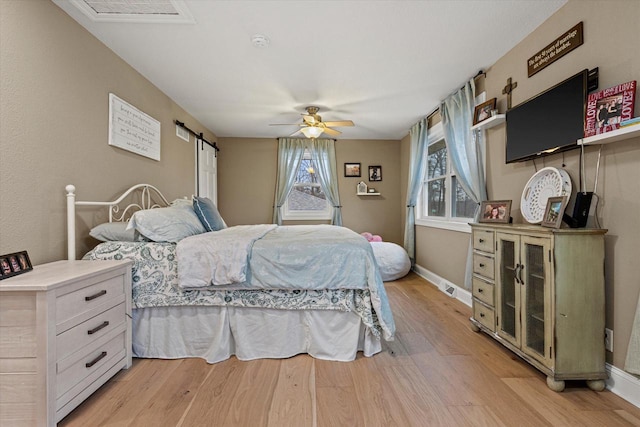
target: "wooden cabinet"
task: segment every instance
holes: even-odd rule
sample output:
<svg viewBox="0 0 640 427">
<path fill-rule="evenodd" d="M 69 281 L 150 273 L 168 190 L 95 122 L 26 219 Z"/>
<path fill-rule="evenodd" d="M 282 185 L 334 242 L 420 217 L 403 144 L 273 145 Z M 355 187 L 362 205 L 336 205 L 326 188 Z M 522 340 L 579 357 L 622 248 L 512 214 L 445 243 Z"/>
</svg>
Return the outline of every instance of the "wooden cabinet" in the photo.
<svg viewBox="0 0 640 427">
<path fill-rule="evenodd" d="M 131 333 L 131 269 L 129 261 L 61 261 L 34 267 L 33 271 L 0 282 L 0 425 L 28 425 L 53 426 L 121 369 L 130 367 L 132 362 Z"/>
<path fill-rule="evenodd" d="M 471 319 L 474 329 L 484 331 L 547 375 L 547 384 L 552 390 L 563 391 L 566 380 L 584 379 L 593 390 L 602 390 L 606 379 L 604 337 L 605 320 L 604 289 L 604 230 L 588 229 L 550 229 L 534 225 L 472 224 L 474 256 L 473 293 L 473 315 Z"/>
</svg>

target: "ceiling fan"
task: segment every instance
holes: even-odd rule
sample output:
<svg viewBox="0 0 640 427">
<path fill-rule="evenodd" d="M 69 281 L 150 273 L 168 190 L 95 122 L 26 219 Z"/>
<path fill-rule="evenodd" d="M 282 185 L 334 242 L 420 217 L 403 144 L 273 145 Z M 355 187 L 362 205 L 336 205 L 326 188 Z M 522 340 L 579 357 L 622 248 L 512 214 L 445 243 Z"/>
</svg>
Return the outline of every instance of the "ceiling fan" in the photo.
<svg viewBox="0 0 640 427">
<path fill-rule="evenodd" d="M 302 128 L 290 135 L 290 136 L 294 136 L 299 133 L 303 133 L 308 138 L 318 138 L 323 132 L 331 136 L 337 136 L 341 134 L 341 132 L 330 127 L 355 126 L 352 120 L 328 121 L 323 122 L 321 116 L 317 114 L 320 108 L 312 105 L 305 108 L 308 114 L 302 114 L 303 118 L 302 123 L 288 124 L 271 124 L 271 126 L 277 126 L 284 125 L 291 126 L 296 125 Z"/>
</svg>

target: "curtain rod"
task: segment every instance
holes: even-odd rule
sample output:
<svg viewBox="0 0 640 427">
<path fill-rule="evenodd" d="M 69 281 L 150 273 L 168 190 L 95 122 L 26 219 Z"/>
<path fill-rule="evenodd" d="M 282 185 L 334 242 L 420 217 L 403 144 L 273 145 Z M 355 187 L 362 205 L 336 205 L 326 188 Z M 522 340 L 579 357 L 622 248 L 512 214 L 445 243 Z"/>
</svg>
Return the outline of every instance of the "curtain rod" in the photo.
<svg viewBox="0 0 640 427">
<path fill-rule="evenodd" d="M 186 127 L 184 123 L 177 120 L 174 121 L 176 125 L 181 127 L 202 141 L 206 143 L 212 147 L 217 151 L 221 150 L 217 147 L 216 142 L 210 142 L 203 137 L 203 132 L 199 133 L 199 134 L 187 127 Z"/>
<path fill-rule="evenodd" d="M 440 108 L 440 106 L 438 106 L 430 113 L 426 116 L 427 120 L 431 118 L 434 115 L 439 112 Z M 485 76 L 486 78 L 486 72 L 482 70 L 479 70 L 477 74 L 472 78 L 475 80 L 476 80 L 482 76 Z M 459 89 L 463 89 L 465 87 L 463 86 Z"/>
</svg>

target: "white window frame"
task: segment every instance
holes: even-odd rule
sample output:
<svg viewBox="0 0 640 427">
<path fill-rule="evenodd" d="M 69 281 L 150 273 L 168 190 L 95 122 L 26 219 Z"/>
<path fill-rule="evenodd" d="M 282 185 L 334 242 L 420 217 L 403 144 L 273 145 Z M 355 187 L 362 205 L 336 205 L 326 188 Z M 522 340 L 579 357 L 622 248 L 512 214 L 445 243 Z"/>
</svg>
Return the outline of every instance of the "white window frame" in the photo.
<svg viewBox="0 0 640 427">
<path fill-rule="evenodd" d="M 285 220 L 331 220 L 333 215 L 333 208 L 327 199 L 326 206 L 324 210 L 289 210 L 289 195 L 287 195 L 282 211 L 282 219 Z M 305 149 L 303 156 L 304 161 L 312 158 L 311 153 L 309 149 Z M 309 186 L 309 183 L 294 183 L 294 184 L 291 190 L 292 192 L 296 186 Z M 320 183 L 315 183 L 310 185 L 321 188 Z"/>
</svg>

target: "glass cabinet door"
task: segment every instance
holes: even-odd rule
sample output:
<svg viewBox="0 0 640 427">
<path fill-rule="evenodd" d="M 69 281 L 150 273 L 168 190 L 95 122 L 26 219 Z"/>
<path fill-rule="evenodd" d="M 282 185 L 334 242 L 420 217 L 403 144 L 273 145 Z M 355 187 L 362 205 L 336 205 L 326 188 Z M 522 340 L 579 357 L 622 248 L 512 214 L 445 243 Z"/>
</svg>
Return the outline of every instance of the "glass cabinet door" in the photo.
<svg viewBox="0 0 640 427">
<path fill-rule="evenodd" d="M 499 335 L 518 346 L 520 346 L 520 282 L 518 277 L 519 269 L 519 236 L 498 233 L 498 257 L 497 262 L 499 267 L 497 280 L 498 284 L 497 319 Z"/>
<path fill-rule="evenodd" d="M 549 310 L 550 304 L 550 268 L 551 264 L 549 239 L 528 237 L 522 236 L 522 263 L 523 299 L 522 326 L 523 332 L 522 349 L 528 354 L 543 362 L 550 359 L 551 355 L 550 330 L 551 323 Z"/>
</svg>

